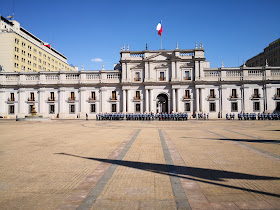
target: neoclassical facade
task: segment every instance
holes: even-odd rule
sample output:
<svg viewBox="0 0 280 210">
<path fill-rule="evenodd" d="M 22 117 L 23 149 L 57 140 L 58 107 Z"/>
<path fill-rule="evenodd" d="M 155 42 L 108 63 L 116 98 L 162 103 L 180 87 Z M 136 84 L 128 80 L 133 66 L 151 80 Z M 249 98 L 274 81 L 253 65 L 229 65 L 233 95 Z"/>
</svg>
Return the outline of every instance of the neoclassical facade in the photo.
<svg viewBox="0 0 280 210">
<path fill-rule="evenodd" d="M 272 67 L 267 65 L 262 67 L 248 67 L 244 66 L 231 68 L 222 67 L 218 68 L 210 68 L 210 63 L 205 59 L 203 45 L 194 49 L 186 50 L 177 49 L 171 50 L 156 50 L 132 51 L 123 48 L 120 53 L 121 57 L 119 64 L 115 66 L 114 70 L 89 71 L 25 72 L 0 72 L 0 116 L 6 116 L 10 118 L 23 117 L 30 113 L 31 107 L 35 102 L 37 112 L 45 117 L 60 118 L 84 118 L 87 113 L 90 118 L 95 118 L 96 114 L 102 112 L 144 113 L 149 112 L 188 112 L 190 117 L 193 113 L 202 112 L 209 113 L 211 118 L 225 117 L 225 113 L 241 112 L 252 113 L 280 111 L 280 67 Z"/>
</svg>

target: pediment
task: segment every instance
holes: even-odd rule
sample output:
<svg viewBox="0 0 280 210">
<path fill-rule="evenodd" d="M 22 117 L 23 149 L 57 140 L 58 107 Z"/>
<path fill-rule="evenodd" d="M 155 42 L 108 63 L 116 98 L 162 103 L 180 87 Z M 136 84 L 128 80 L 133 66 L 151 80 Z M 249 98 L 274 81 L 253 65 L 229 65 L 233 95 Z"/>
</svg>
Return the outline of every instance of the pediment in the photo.
<svg viewBox="0 0 280 210">
<path fill-rule="evenodd" d="M 180 68 L 190 68 L 194 66 L 190 63 L 186 63 L 182 65 L 181 64 Z"/>
<path fill-rule="evenodd" d="M 144 67 L 144 65 L 142 64 L 138 64 L 136 65 L 131 67 L 131 69 L 143 69 Z"/>
<path fill-rule="evenodd" d="M 166 53 L 164 52 L 160 52 L 158 53 L 157 53 L 146 58 L 145 60 L 156 61 L 163 61 L 170 60 L 175 58 L 179 58 L 180 60 L 180 58 Z"/>
<path fill-rule="evenodd" d="M 169 65 L 167 64 L 161 64 L 157 66 L 156 65 L 155 69 L 165 69 L 169 67 Z"/>
</svg>

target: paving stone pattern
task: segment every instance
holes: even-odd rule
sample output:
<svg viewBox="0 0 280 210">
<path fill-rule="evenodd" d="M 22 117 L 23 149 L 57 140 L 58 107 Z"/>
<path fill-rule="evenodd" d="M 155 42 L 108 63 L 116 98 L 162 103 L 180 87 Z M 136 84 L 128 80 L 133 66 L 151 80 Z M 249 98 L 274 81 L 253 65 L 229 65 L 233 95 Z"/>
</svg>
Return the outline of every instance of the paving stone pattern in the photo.
<svg viewBox="0 0 280 210">
<path fill-rule="evenodd" d="M 110 121 L 54 120 L 50 122 L 16 122 L 12 120 L 0 120 L 0 209 L 280 209 L 280 130 L 280 121 L 226 121 L 222 120 L 171 122 L 144 122 Z"/>
</svg>

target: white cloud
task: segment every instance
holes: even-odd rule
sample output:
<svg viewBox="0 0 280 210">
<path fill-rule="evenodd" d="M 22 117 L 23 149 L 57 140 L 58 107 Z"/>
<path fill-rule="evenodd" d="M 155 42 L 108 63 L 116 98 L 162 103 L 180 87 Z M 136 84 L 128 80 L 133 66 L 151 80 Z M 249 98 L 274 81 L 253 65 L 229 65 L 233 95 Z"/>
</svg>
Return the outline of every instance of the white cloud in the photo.
<svg viewBox="0 0 280 210">
<path fill-rule="evenodd" d="M 96 62 L 102 62 L 104 61 L 100 58 L 94 58 L 92 59 L 91 60 L 91 61 Z"/>
</svg>

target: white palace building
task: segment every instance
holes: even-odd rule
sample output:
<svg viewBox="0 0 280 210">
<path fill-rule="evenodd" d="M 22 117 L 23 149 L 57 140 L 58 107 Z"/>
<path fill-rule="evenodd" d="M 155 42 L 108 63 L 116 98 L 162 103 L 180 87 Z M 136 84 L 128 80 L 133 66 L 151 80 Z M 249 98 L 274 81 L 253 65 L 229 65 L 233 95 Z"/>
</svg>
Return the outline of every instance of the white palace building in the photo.
<svg viewBox="0 0 280 210">
<path fill-rule="evenodd" d="M 156 50 L 132 51 L 122 48 L 120 55 L 120 62 L 113 70 L 87 71 L 83 70 L 79 71 L 51 71 L 29 72 L 14 72 L 0 71 L 0 115 L 9 118 L 23 117 L 31 112 L 31 106 L 35 103 L 37 112 L 45 117 L 60 118 L 85 118 L 86 114 L 91 118 L 95 118 L 97 113 L 106 113 L 116 112 L 129 113 L 186 112 L 190 115 L 200 112 L 209 113 L 210 118 L 225 118 L 225 113 L 242 112 L 248 113 L 275 112 L 280 112 L 280 67 L 272 67 L 267 64 L 261 67 L 248 67 L 244 66 L 231 68 L 222 67 L 218 68 L 210 68 L 210 64 L 205 58 L 202 44 L 194 49 L 184 50 L 176 48 L 175 50 Z"/>
</svg>

